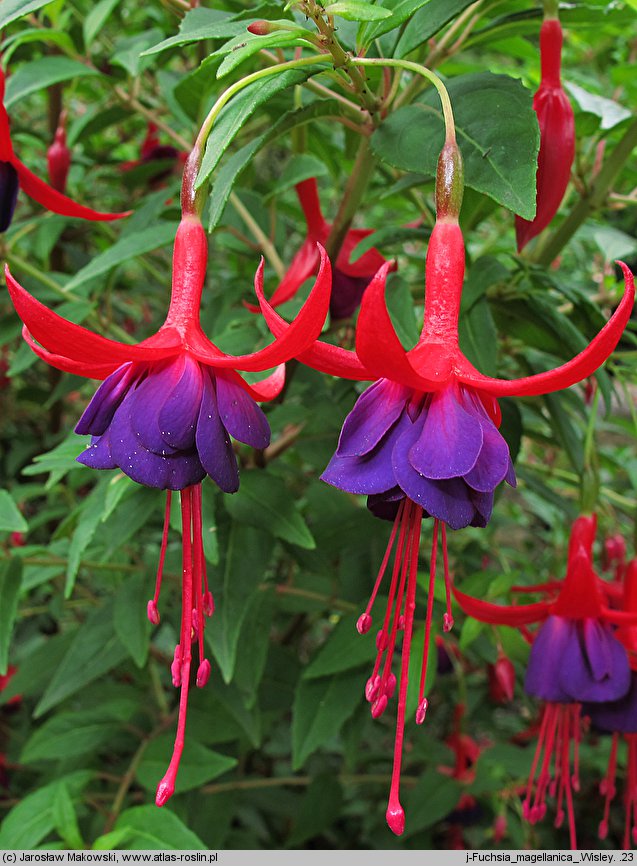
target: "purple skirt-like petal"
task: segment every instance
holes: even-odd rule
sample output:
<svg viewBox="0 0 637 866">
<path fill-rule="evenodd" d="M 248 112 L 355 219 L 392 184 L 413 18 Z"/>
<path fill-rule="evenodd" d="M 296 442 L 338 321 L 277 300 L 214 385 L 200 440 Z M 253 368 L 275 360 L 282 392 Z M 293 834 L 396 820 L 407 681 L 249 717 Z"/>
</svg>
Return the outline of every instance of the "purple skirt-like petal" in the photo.
<svg viewBox="0 0 637 866">
<path fill-rule="evenodd" d="M 206 472 L 224 492 L 233 493 L 239 489 L 239 476 L 237 462 L 232 447 L 230 437 L 221 420 L 218 409 L 214 386 L 210 378 L 206 377 L 196 431 L 196 445 L 203 466 Z"/>
<path fill-rule="evenodd" d="M 631 678 L 629 690 L 624 697 L 614 701 L 608 701 L 601 703 L 588 703 L 583 708 L 583 713 L 591 718 L 592 723 L 597 729 L 611 733 L 617 732 L 627 734 L 637 734 L 637 673 L 631 671 Z"/>
<path fill-rule="evenodd" d="M 230 435 L 239 441 L 258 449 L 265 449 L 270 443 L 271 431 L 266 417 L 261 409 L 244 389 L 225 378 L 218 376 L 216 380 L 216 392 L 219 415 L 224 426 Z"/>
<path fill-rule="evenodd" d="M 593 620 L 570 620 L 564 617 L 550 616 L 542 626 L 533 643 L 526 675 L 525 688 L 528 693 L 551 702 L 601 702 L 617 700 L 626 694 L 630 685 L 630 670 L 626 650 L 614 636 L 611 627 Z"/>
<path fill-rule="evenodd" d="M 342 428 L 336 453 L 337 457 L 361 457 L 369 453 L 375 448 L 401 415 L 411 395 L 410 390 L 398 384 L 385 379 L 380 379 L 362 393 L 346 418 Z"/>
<path fill-rule="evenodd" d="M 121 366 L 103 381 L 89 403 L 76 425 L 75 432 L 81 435 L 89 434 L 100 436 L 105 432 L 112 419 L 117 408 L 121 403 L 129 389 L 134 378 L 131 374 L 132 365 L 130 362 Z"/>
</svg>

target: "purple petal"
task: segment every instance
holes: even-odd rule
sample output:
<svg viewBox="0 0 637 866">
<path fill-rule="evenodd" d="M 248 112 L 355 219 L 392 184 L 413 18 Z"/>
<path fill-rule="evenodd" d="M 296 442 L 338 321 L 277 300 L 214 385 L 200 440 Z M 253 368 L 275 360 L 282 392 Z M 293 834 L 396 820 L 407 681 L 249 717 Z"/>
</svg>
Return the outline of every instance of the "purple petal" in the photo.
<svg viewBox="0 0 637 866">
<path fill-rule="evenodd" d="M 508 468 L 504 479 L 511 487 L 516 488 L 517 486 L 517 481 L 514 468 L 513 463 L 510 457 L 509 458 Z"/>
<path fill-rule="evenodd" d="M 494 496 L 493 492 L 479 492 L 469 489 L 469 497 L 474 507 L 475 511 L 474 516 L 471 522 L 471 526 L 484 528 L 488 523 L 492 514 L 494 500 Z"/>
<path fill-rule="evenodd" d="M 422 435 L 409 452 L 409 461 L 416 471 L 426 478 L 434 480 L 457 478 L 465 476 L 474 466 L 482 448 L 483 436 L 480 421 L 475 412 L 468 412 L 461 406 L 455 387 L 448 387 L 433 395 L 426 414 L 426 419 Z"/>
<path fill-rule="evenodd" d="M 180 381 L 184 368 L 184 357 L 180 356 L 159 368 L 153 367 L 146 378 L 130 392 L 117 414 L 125 410 L 128 414 L 130 427 L 137 437 L 143 448 L 162 456 L 173 454 L 179 449 L 170 445 L 162 435 L 159 424 L 159 415 L 167 399 Z"/>
<path fill-rule="evenodd" d="M 81 454 L 75 459 L 80 463 L 94 469 L 113 469 L 117 467 L 112 455 L 110 441 L 110 431 L 108 429 L 103 435 L 92 437 L 91 442 Z"/>
<path fill-rule="evenodd" d="M 132 365 L 130 362 L 121 366 L 103 381 L 93 396 L 76 425 L 75 432 L 82 435 L 89 433 L 96 436 L 101 436 L 106 430 L 111 421 L 116 410 L 124 398 L 133 379 L 132 370 Z"/>
<path fill-rule="evenodd" d="M 16 205 L 19 188 L 19 180 L 17 172 L 11 163 L 5 162 L 0 162 L 0 232 L 5 232 L 11 224 Z"/>
<path fill-rule="evenodd" d="M 131 416 L 127 404 L 135 392 L 124 400 L 115 415 L 109 429 L 113 459 L 118 467 L 134 481 L 152 487 L 162 489 L 181 490 L 198 483 L 205 477 L 205 472 L 195 451 L 171 453 L 168 446 L 165 454 L 158 454 L 144 447 L 140 439 L 138 431 L 131 427 Z"/>
<path fill-rule="evenodd" d="M 562 617 L 550 616 L 540 628 L 534 639 L 529 657 L 524 687 L 528 694 L 550 702 L 568 702 L 572 700 L 570 693 L 562 685 L 560 674 L 561 660 L 567 644 L 577 640 L 577 631 L 575 623 Z"/>
<path fill-rule="evenodd" d="M 509 470 L 510 458 L 508 444 L 486 413 L 481 407 L 476 407 L 476 415 L 482 428 L 483 440 L 482 447 L 475 465 L 464 477 L 468 485 L 475 490 L 483 493 L 492 492 L 505 478 Z M 474 395 L 470 395 L 469 399 L 478 400 Z"/>
<path fill-rule="evenodd" d="M 380 379 L 362 393 L 344 421 L 336 453 L 338 457 L 361 456 L 369 453 L 379 442 L 400 416 L 411 393 L 409 389 L 385 379 Z"/>
<path fill-rule="evenodd" d="M 237 384 L 221 376 L 216 376 L 216 392 L 219 415 L 226 430 L 237 440 L 258 449 L 265 449 L 270 443 L 271 433 L 268 421 L 262 410 L 244 389 Z"/>
<path fill-rule="evenodd" d="M 396 482 L 410 499 L 421 506 L 430 515 L 443 521 L 452 529 L 460 529 L 470 524 L 475 515 L 475 509 L 470 497 L 471 491 L 460 477 L 441 480 L 432 480 L 425 477 L 414 469 L 407 456 L 413 449 L 414 443 L 423 439 L 422 429 L 426 422 L 422 415 L 412 427 L 402 434 L 393 450 L 392 461 Z"/>
<path fill-rule="evenodd" d="M 589 703 L 584 708 L 584 713 L 590 716 L 593 723 L 597 728 L 608 732 L 637 733 L 637 675 L 633 672 L 631 676 L 631 683 L 627 694 L 619 700 L 600 703 Z"/>
<path fill-rule="evenodd" d="M 214 388 L 210 379 L 207 375 L 204 379 L 202 401 L 196 429 L 196 444 L 201 462 L 206 472 L 224 492 L 230 493 L 237 492 L 239 485 L 239 477 L 237 464 L 229 436 L 219 416 Z"/>
<path fill-rule="evenodd" d="M 404 432 L 413 426 L 407 412 L 403 415 L 372 452 L 361 457 L 352 456 L 342 457 L 335 454 L 321 476 L 322 480 L 347 492 L 359 494 L 383 493 L 396 485 L 392 456 L 395 445 Z"/>
<path fill-rule="evenodd" d="M 397 514 L 401 501 L 406 497 L 401 489 L 397 486 L 384 493 L 374 494 L 368 496 L 367 503 L 367 507 L 375 517 L 385 520 L 393 521 Z"/>
<path fill-rule="evenodd" d="M 163 441 L 176 449 L 185 450 L 194 448 L 196 425 L 200 409 L 203 387 L 203 377 L 200 365 L 185 355 L 183 370 L 181 376 L 168 395 L 158 414 L 158 427 Z"/>
<path fill-rule="evenodd" d="M 364 293 L 371 280 L 371 275 L 366 277 L 355 277 L 347 275 L 337 267 L 333 265 L 332 274 L 332 290 L 330 298 L 330 316 L 336 320 L 348 318 L 353 314 L 360 304 Z"/>
<path fill-rule="evenodd" d="M 562 683 L 565 690 L 569 690 L 574 700 L 599 702 L 616 700 L 624 696 L 630 685 L 630 669 L 626 650 L 614 636 L 610 627 L 594 620 L 585 620 L 579 624 L 578 640 L 568 643 L 560 665 Z"/>
</svg>

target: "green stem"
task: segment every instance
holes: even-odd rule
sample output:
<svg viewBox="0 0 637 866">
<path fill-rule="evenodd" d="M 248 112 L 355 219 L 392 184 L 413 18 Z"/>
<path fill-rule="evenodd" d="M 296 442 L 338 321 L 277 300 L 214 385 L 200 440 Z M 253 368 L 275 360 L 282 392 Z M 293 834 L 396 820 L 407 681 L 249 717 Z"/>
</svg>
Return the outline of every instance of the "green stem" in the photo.
<svg viewBox="0 0 637 866">
<path fill-rule="evenodd" d="M 444 83 L 433 71 L 419 64 L 405 60 L 382 58 L 356 58 L 356 64 L 364 66 L 394 67 L 410 71 L 421 76 L 430 82 L 436 89 L 441 101 L 445 125 L 447 142 L 456 142 L 453 112 L 449 95 Z"/>
<path fill-rule="evenodd" d="M 367 136 L 361 140 L 352 171 L 348 180 L 342 200 L 326 242 L 326 250 L 331 260 L 335 262 L 355 214 L 359 206 L 373 172 L 375 161 Z"/>
<path fill-rule="evenodd" d="M 564 221 L 542 246 L 535 259 L 538 264 L 548 267 L 593 211 L 603 206 L 609 192 L 618 174 L 628 159 L 632 156 L 634 149 L 637 145 L 637 118 L 628 127 L 601 170 L 590 189 L 578 202 Z"/>
</svg>

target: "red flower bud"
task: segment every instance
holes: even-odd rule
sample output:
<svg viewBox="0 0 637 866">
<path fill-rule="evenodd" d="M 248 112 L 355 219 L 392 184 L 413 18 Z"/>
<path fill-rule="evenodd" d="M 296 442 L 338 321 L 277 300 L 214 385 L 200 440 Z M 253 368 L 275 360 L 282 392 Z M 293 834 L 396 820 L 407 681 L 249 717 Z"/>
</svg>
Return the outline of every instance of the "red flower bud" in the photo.
<svg viewBox="0 0 637 866">
<path fill-rule="evenodd" d="M 505 704 L 512 701 L 514 696 L 515 680 L 515 669 L 510 659 L 502 652 L 500 652 L 496 663 L 488 666 L 489 693 L 492 701 L 499 704 Z"/>
<path fill-rule="evenodd" d="M 48 149 L 47 154 L 48 173 L 51 185 L 54 189 L 61 193 L 65 192 L 67 180 L 71 159 L 71 153 L 66 142 L 66 133 L 65 129 L 66 115 L 64 111 L 60 116 L 59 124 L 55 134 L 54 140 Z"/>
<path fill-rule="evenodd" d="M 516 216 L 516 229 L 518 252 L 534 237 L 547 227 L 555 215 L 560 205 L 568 184 L 575 151 L 575 127 L 572 107 L 561 85 L 560 75 L 561 53 L 563 37 L 560 22 L 555 18 L 548 18 L 543 22 L 540 35 L 541 73 L 541 83 L 533 101 L 533 106 L 538 118 L 540 133 L 540 144 L 538 156 L 536 212 L 535 217 L 531 222 Z"/>
<path fill-rule="evenodd" d="M 273 28 L 271 22 L 264 20 L 259 20 L 250 24 L 247 29 L 251 34 L 261 36 L 268 35 L 273 32 Z"/>
</svg>

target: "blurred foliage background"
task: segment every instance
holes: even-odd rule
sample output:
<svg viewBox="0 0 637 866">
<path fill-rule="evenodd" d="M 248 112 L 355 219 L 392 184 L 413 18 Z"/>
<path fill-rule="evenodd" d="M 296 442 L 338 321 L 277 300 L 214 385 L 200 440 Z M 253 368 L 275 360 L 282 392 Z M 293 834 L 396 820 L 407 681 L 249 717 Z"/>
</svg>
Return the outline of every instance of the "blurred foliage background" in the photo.
<svg viewBox="0 0 637 866">
<path fill-rule="evenodd" d="M 408 725 L 405 764 L 407 830 L 398 840 L 384 821 L 393 743 L 394 713 L 372 721 L 362 693 L 375 653 L 373 634 L 360 637 L 353 627 L 373 584 L 391 527 L 372 518 L 362 501 L 318 481 L 360 387 L 290 363 L 285 397 L 265 406 L 274 443 L 262 454 L 240 445 L 241 490 L 232 497 L 204 483 L 205 552 L 217 609 L 206 635 L 214 660 L 210 685 L 192 694 L 186 746 L 175 797 L 162 811 L 153 806 L 154 790 L 171 753 L 177 697 L 168 672 L 179 626 L 180 526 L 175 513 L 166 557 L 167 583 L 162 623 L 155 629 L 145 620 L 161 539 L 164 497 L 116 472 L 95 473 L 74 462 L 85 441 L 71 431 L 95 385 L 44 366 L 20 340 L 20 325 L 5 294 L 0 294 L 0 652 L 13 672 L 0 696 L 0 848 L 333 848 L 566 847 L 568 837 L 548 820 L 532 828 L 522 822 L 520 795 L 532 758 L 538 707 L 521 690 L 528 646 L 517 632 L 458 619 L 451 635 L 438 635 L 426 726 Z M 565 7 L 564 79 L 575 111 L 578 148 L 571 187 L 553 226 L 517 257 L 512 211 L 533 215 L 537 125 L 530 103 L 539 80 L 540 5 L 521 1 L 344 3 L 336 34 L 347 49 L 426 62 L 446 78 L 460 127 L 478 143 L 476 153 L 464 152 L 469 182 L 461 217 L 469 254 L 461 326 L 461 347 L 481 372 L 508 377 L 546 369 L 575 355 L 603 324 L 622 294 L 615 258 L 636 266 L 636 3 L 588 0 Z M 180 0 L 138 4 L 122 0 L 6 0 L 0 8 L 1 46 L 14 145 L 31 169 L 46 177 L 46 151 L 64 107 L 72 156 L 68 193 L 89 206 L 135 212 L 121 223 L 83 223 L 47 213 L 22 195 L 12 226 L 0 241 L 2 255 L 23 285 L 58 312 L 113 338 L 139 341 L 163 322 L 169 291 L 171 247 L 179 217 L 180 160 L 216 96 L 233 81 L 297 50 L 288 33 L 251 37 L 250 20 L 287 18 L 312 31 L 303 15 L 282 3 L 205 2 L 191 10 Z M 465 592 L 500 601 L 511 586 L 562 576 L 570 521 L 586 506 L 599 512 L 598 553 L 606 536 L 621 533 L 634 556 L 637 497 L 635 320 L 596 380 L 550 397 L 502 401 L 504 434 L 515 458 L 519 487 L 501 491 L 490 526 L 449 534 L 452 571 Z M 266 255 L 266 291 L 271 292 L 305 236 L 294 184 L 317 176 L 325 219 L 335 216 L 361 140 L 356 117 L 337 100 L 331 71 L 305 82 L 246 90 L 222 115 L 208 150 L 210 258 L 202 327 L 225 351 L 246 352 L 268 343 L 266 326 L 246 309 L 260 252 Z M 433 170 L 443 134 L 435 94 L 404 74 L 396 84 L 396 99 L 372 136 L 369 181 L 354 224 L 377 229 L 372 242 L 399 266 L 390 283 L 391 315 L 406 346 L 416 342 L 422 313 L 424 258 L 433 216 Z M 576 802 L 581 847 L 618 847 L 623 819 L 619 808 L 605 843 L 595 836 L 603 805 L 597 789 L 608 758 L 609 741 L 590 735 L 582 745 L 582 788 Z M 517 682 L 511 701 L 494 689 L 492 668 L 501 648 L 514 663 Z M 164 149 L 144 160 L 141 148 L 151 120 Z M 421 553 L 420 617 L 429 537 L 426 526 Z M 339 323 L 330 339 L 352 341 L 352 323 Z M 434 623 L 441 622 L 445 594 L 440 586 Z M 280 310 L 291 319 L 301 303 L 296 298 Z M 390 13 L 366 20 L 369 5 Z M 382 73 L 372 70 L 371 86 L 383 87 Z"/>
</svg>

